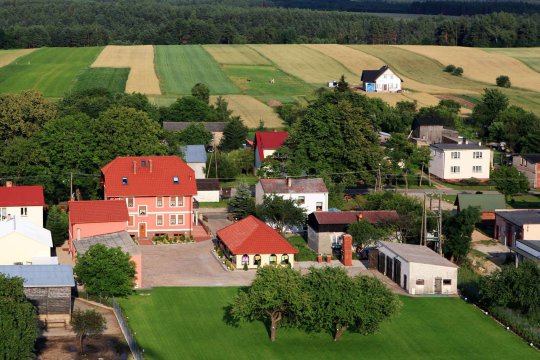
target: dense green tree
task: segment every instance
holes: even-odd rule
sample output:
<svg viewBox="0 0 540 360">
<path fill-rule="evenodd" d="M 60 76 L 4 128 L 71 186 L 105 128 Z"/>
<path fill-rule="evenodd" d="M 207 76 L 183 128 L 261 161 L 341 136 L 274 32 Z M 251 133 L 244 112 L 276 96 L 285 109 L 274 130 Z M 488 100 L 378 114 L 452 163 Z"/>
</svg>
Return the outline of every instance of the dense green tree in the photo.
<svg viewBox="0 0 540 360">
<path fill-rule="evenodd" d="M 134 262 L 130 260 L 131 255 L 123 252 L 120 248 L 110 248 L 102 244 L 97 244 L 92 246 L 83 254 L 77 254 L 77 262 L 74 268 L 78 281 L 82 283 L 89 294 L 96 295 L 101 297 L 124 296 L 129 295 L 132 291 L 134 285 L 136 273 Z"/>
<path fill-rule="evenodd" d="M 191 95 L 196 98 L 208 104 L 209 103 L 210 95 L 210 91 L 207 85 L 206 85 L 202 83 L 196 83 L 191 90 Z"/>
<path fill-rule="evenodd" d="M 335 89 L 335 91 L 340 92 L 346 92 L 350 91 L 349 83 L 345 80 L 345 76 L 343 75 L 341 75 L 340 80 L 339 80 Z"/>
<path fill-rule="evenodd" d="M 216 99 L 213 109 L 214 107 L 215 116 L 214 114 L 215 121 L 220 122 L 226 122 L 230 120 L 230 117 L 233 111 L 228 108 L 228 102 L 221 96 L 220 96 Z"/>
<path fill-rule="evenodd" d="M 257 216 L 266 222 L 271 224 L 282 232 L 293 227 L 302 228 L 306 221 L 306 213 L 304 208 L 300 207 L 296 201 L 292 199 L 284 199 L 283 197 L 275 195 L 265 195 L 262 203 L 256 207 Z"/>
<path fill-rule="evenodd" d="M 52 238 L 54 247 L 60 247 L 67 239 L 69 235 L 69 221 L 67 213 L 63 211 L 57 206 L 53 205 L 48 209 L 46 228 L 51 231 Z"/>
<path fill-rule="evenodd" d="M 505 75 L 501 75 L 496 78 L 496 85 L 500 87 L 509 88 L 511 87 L 511 82 L 509 77 Z"/>
<path fill-rule="evenodd" d="M 202 144 L 208 146 L 212 140 L 213 136 L 211 132 L 205 128 L 204 123 L 193 123 L 184 129 L 179 132 L 178 136 L 181 143 L 187 145 L 193 145 Z"/>
<path fill-rule="evenodd" d="M 491 179 L 495 184 L 498 191 L 505 195 L 506 200 L 511 196 L 528 191 L 530 187 L 527 177 L 522 173 L 512 166 L 501 166 L 493 171 L 491 175 Z"/>
<path fill-rule="evenodd" d="M 35 358 L 34 352 L 34 346 L 38 333 L 37 315 L 34 307 L 25 297 L 23 286 L 23 279 L 18 277 L 12 278 L 6 276 L 0 273 L 0 358 L 7 360 L 23 360 Z"/>
<path fill-rule="evenodd" d="M 453 215 L 448 212 L 444 213 L 442 226 L 444 238 L 443 247 L 444 255 L 452 261 L 461 262 L 467 255 L 471 247 L 472 235 L 475 225 L 481 221 L 481 218 L 479 208 L 475 207 L 467 207 L 469 208 L 462 209 L 457 214 Z"/>
<path fill-rule="evenodd" d="M 246 142 L 248 130 L 239 117 L 233 116 L 228 122 L 224 130 L 222 138 L 220 144 L 220 149 L 223 151 L 229 151 L 237 149 L 242 147 Z"/>
<path fill-rule="evenodd" d="M 482 97 L 482 101 L 474 107 L 472 115 L 473 122 L 476 124 L 480 131 L 480 136 L 487 136 L 489 133 L 489 128 L 494 120 L 496 119 L 499 114 L 508 108 L 509 100 L 505 94 L 496 89 L 485 89 Z"/>
<path fill-rule="evenodd" d="M 241 290 L 235 298 L 230 310 L 231 316 L 237 320 L 245 320 L 249 321 L 258 320 L 269 324 L 270 338 L 273 343 L 276 339 L 277 328 L 281 326 L 294 325 L 298 325 L 298 320 L 297 315 L 305 305 L 307 298 L 306 294 L 302 290 L 302 279 L 300 273 L 288 267 L 265 266 L 258 269 L 255 279 L 249 288 Z"/>
<path fill-rule="evenodd" d="M 114 96 L 111 91 L 104 88 L 94 88 L 90 89 L 86 89 L 67 94 L 59 103 L 60 116 L 73 115 L 78 115 L 82 113 L 92 118 L 97 118 L 99 114 L 109 108 L 114 102 Z"/>
<path fill-rule="evenodd" d="M 354 244 L 359 247 L 364 248 L 376 244 L 378 241 L 383 240 L 389 235 L 391 234 L 392 230 L 388 225 L 380 223 L 381 224 L 371 224 L 370 222 L 363 220 L 351 223 L 347 228 L 347 233 L 351 235 L 353 239 Z"/>
<path fill-rule="evenodd" d="M 242 219 L 246 217 L 255 213 L 255 202 L 252 196 L 251 191 L 249 187 L 246 183 L 240 183 L 237 189 L 236 195 L 232 197 L 229 202 L 229 211 L 238 219 Z"/>
<path fill-rule="evenodd" d="M 533 113 L 516 106 L 511 106 L 499 113 L 490 126 L 489 131 L 490 138 L 497 141 L 504 141 L 509 149 L 515 152 L 522 153 L 536 153 L 540 147 L 540 118 Z"/>
<path fill-rule="evenodd" d="M 73 312 L 72 318 L 70 323 L 74 332 L 77 336 L 79 340 L 79 351 L 81 354 L 84 353 L 84 341 L 87 337 L 101 335 L 106 328 L 106 320 L 104 316 L 100 313 L 93 309 L 83 311 L 78 309 Z"/>
<path fill-rule="evenodd" d="M 162 120 L 166 121 L 193 122 L 197 122 L 214 121 L 215 117 L 212 111 L 212 107 L 206 102 L 197 97 L 191 96 L 186 96 L 179 99 L 169 107 L 168 111 L 165 116 L 168 116 Z"/>
<path fill-rule="evenodd" d="M 462 76 L 464 71 L 462 67 L 456 67 L 452 72 L 451 74 L 454 76 Z"/>
<path fill-rule="evenodd" d="M 407 135 L 398 133 L 394 133 L 385 145 L 385 151 L 393 169 L 393 173 L 397 175 L 402 175 L 405 182 L 406 190 L 408 189 L 408 178 L 410 174 L 420 169 L 423 170 L 423 166 L 427 166 L 429 163 L 430 154 L 424 150 L 426 148 L 420 148 L 408 141 Z"/>
<path fill-rule="evenodd" d="M 297 103 L 287 103 L 278 107 L 277 110 L 278 114 L 281 118 L 288 126 L 292 126 L 296 122 L 303 116 L 305 109 L 303 106 Z"/>
</svg>

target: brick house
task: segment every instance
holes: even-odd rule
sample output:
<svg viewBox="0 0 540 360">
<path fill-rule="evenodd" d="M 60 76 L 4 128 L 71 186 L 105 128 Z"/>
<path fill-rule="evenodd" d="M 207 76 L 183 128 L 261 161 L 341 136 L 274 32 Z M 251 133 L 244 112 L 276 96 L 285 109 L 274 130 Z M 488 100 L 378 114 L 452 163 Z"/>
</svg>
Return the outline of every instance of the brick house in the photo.
<svg viewBox="0 0 540 360">
<path fill-rule="evenodd" d="M 540 188 L 540 154 L 524 154 L 522 155 L 514 156 L 512 162 L 513 160 L 513 166 L 519 171 L 526 175 L 529 181 L 531 189 L 536 189 Z"/>
<path fill-rule="evenodd" d="M 127 231 L 139 240 L 139 243 L 146 241 L 150 244 L 153 236 L 165 234 L 172 236 L 191 236 L 193 229 L 193 198 L 197 193 L 196 181 L 194 172 L 179 156 L 142 156 L 138 157 L 119 157 L 109 163 L 102 168 L 102 182 L 105 200 L 125 200 L 128 210 L 128 222 Z"/>
</svg>

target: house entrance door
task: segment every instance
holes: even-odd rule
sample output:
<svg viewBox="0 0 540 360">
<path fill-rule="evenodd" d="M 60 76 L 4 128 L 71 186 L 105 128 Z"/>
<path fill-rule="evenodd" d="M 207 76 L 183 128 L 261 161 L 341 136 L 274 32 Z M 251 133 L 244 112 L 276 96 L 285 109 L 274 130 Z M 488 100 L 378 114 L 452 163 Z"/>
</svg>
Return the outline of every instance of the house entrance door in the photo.
<svg viewBox="0 0 540 360">
<path fill-rule="evenodd" d="M 383 85 L 383 90 L 386 91 L 388 91 L 388 85 L 386 84 Z"/>
<path fill-rule="evenodd" d="M 442 278 L 435 278 L 435 294 L 442 294 Z"/>
<path fill-rule="evenodd" d="M 507 225 L 507 239 L 506 246 L 510 248 L 512 246 L 513 242 L 513 231 L 512 226 Z"/>
<path fill-rule="evenodd" d="M 139 222 L 139 238 L 146 238 L 147 236 L 147 230 L 146 223 L 141 222 L 140 224 Z"/>
</svg>

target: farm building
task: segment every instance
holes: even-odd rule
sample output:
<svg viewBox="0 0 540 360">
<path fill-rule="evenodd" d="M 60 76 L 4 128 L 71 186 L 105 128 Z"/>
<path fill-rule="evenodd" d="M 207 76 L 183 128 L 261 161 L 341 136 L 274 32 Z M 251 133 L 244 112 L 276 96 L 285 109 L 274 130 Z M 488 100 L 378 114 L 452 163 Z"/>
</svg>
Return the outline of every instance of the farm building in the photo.
<svg viewBox="0 0 540 360">
<path fill-rule="evenodd" d="M 71 318 L 71 291 L 75 284 L 72 267 L 68 265 L 1 265 L 0 272 L 10 277 L 19 277 L 23 279 L 24 292 L 28 300 L 34 304 L 38 310 L 39 318 L 47 324 L 51 322 L 60 322 L 67 326 Z"/>
<path fill-rule="evenodd" d="M 281 155 L 276 154 L 276 150 L 280 148 L 284 143 L 288 136 L 288 132 L 279 132 L 275 131 L 273 132 L 256 132 L 254 141 L 253 146 L 255 153 L 255 168 L 257 169 L 261 167 L 262 163 L 266 158 L 270 157 L 275 159 L 279 159 Z"/>
<path fill-rule="evenodd" d="M 426 246 L 380 241 L 376 251 L 371 251 L 369 255 L 369 267 L 377 270 L 391 279 L 410 294 L 457 294 L 457 282 L 458 266 L 449 261 Z"/>
<path fill-rule="evenodd" d="M 332 254 L 333 252 L 337 255 L 341 251 L 342 245 L 342 237 L 347 231 L 348 226 L 353 223 L 362 220 L 370 222 L 371 224 L 390 223 L 399 221 L 399 214 L 394 210 L 380 210 L 375 211 L 352 211 L 332 212 L 326 211 L 318 212 L 314 212 L 308 215 L 308 246 L 316 252 L 322 254 Z"/>
<path fill-rule="evenodd" d="M 220 186 L 219 179 L 211 178 L 209 179 L 196 179 L 197 189 L 197 194 L 194 198 L 199 202 L 220 202 L 220 191 L 221 187 Z"/>
<path fill-rule="evenodd" d="M 412 135 L 413 137 L 425 142 L 428 144 L 441 143 L 443 142 L 443 128 L 445 123 L 442 119 L 434 118 L 429 118 L 425 119 L 415 119 L 413 123 L 413 131 Z"/>
<path fill-rule="evenodd" d="M 226 256 L 236 268 L 241 268 L 246 264 L 248 268 L 255 269 L 259 266 L 270 265 L 289 265 L 294 266 L 294 255 L 299 252 L 284 238 L 276 231 L 262 221 L 253 216 L 249 216 L 216 232 L 218 243 Z"/>
<path fill-rule="evenodd" d="M 500 194 L 458 194 L 455 201 L 454 205 L 457 206 L 457 210 L 458 212 L 469 207 L 477 207 L 480 209 L 481 215 L 482 220 L 495 220 L 495 210 L 499 209 L 503 209 L 507 208 L 505 200 L 504 195 Z"/>
<path fill-rule="evenodd" d="M 366 70 L 362 71 L 361 77 L 361 81 L 363 85 L 363 90 L 367 92 L 398 92 L 402 90 L 401 84 L 403 80 L 402 80 L 386 65 L 377 70 Z"/>
<path fill-rule="evenodd" d="M 520 155 L 514 156 L 512 162 L 514 167 L 521 172 L 526 175 L 529 181 L 531 189 L 536 189 L 540 188 L 540 154 L 524 154 Z"/>
<path fill-rule="evenodd" d="M 44 219 L 43 212 L 45 204 L 43 190 L 43 186 L 14 186 L 11 181 L 7 181 L 4 187 L 0 187 L 0 221 L 4 221 L 15 216 L 28 219 L 29 220 L 39 227 L 43 227 Z"/>
<path fill-rule="evenodd" d="M 506 246 L 516 255 L 515 259 L 517 264 L 526 259 L 540 262 L 540 210 L 536 209 L 508 209 L 506 210 L 497 210 L 495 214 L 495 227 L 494 238 Z"/>
<path fill-rule="evenodd" d="M 218 146 L 220 142 L 223 135 L 224 130 L 227 124 L 226 122 L 203 122 L 202 124 L 205 126 L 206 130 L 210 131 L 213 135 L 213 139 L 210 145 L 214 147 Z M 183 130 L 189 126 L 195 124 L 191 122 L 169 122 L 165 121 L 163 124 L 163 129 L 169 131 L 179 131 Z"/>
<path fill-rule="evenodd" d="M 184 155 L 184 159 L 188 166 L 194 170 L 196 179 L 202 179 L 206 178 L 206 168 L 207 156 L 206 149 L 204 145 L 186 145 L 181 148 Z"/>
<path fill-rule="evenodd" d="M 489 148 L 481 146 L 477 144 L 466 142 L 462 144 L 434 144 L 430 146 L 431 150 L 431 159 L 429 165 L 429 170 L 431 174 L 443 180 L 452 181 L 458 181 L 473 178 L 483 181 L 489 180 L 491 166 L 492 164 L 491 151 Z"/>
</svg>

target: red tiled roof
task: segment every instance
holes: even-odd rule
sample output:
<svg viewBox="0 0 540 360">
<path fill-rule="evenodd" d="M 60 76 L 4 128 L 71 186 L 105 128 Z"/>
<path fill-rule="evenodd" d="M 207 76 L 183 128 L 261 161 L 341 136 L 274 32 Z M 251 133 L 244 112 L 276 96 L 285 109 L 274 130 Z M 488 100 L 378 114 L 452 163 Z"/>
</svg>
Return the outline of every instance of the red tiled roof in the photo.
<svg viewBox="0 0 540 360">
<path fill-rule="evenodd" d="M 125 200 L 97 200 L 93 201 L 72 201 L 68 202 L 70 223 L 73 224 L 96 223 L 117 222 L 128 221 L 128 211 Z"/>
<path fill-rule="evenodd" d="M 107 164 L 101 169 L 104 179 L 105 194 L 107 197 L 128 196 L 143 196 L 196 195 L 197 191 L 194 172 L 179 156 L 141 156 L 139 157 L 119 157 Z M 178 184 L 173 183 L 173 177 L 178 177 Z M 123 177 L 127 178 L 127 185 L 123 184 Z M 143 168 L 143 160 L 145 165 Z"/>
<path fill-rule="evenodd" d="M 217 235 L 234 254 L 295 254 L 299 251 L 295 248 L 275 230 L 254 216 L 250 216 L 218 231 Z"/>
<path fill-rule="evenodd" d="M 275 194 L 298 193 L 329 193 L 322 178 L 284 178 L 282 179 L 260 179 L 260 181 L 262 188 L 266 194 Z M 290 181 L 290 186 L 288 185 L 288 181 Z"/>
<path fill-rule="evenodd" d="M 399 220 L 399 214 L 394 210 L 377 210 L 373 211 L 353 211 L 331 212 L 314 212 L 313 215 L 319 224 L 348 224 L 358 221 L 362 215 L 361 219 L 374 224 L 382 222 L 395 222 Z"/>
<path fill-rule="evenodd" d="M 288 132 L 256 132 L 255 137 L 254 145 L 258 150 L 261 161 L 265 158 L 264 155 L 264 150 L 275 150 L 281 147 L 287 138 L 288 136 Z"/>
<path fill-rule="evenodd" d="M 0 206 L 8 207 L 11 206 L 44 206 L 45 204 L 43 192 L 43 187 L 39 185 L 37 186 L 20 186 L 4 187 L 0 187 Z"/>
</svg>

